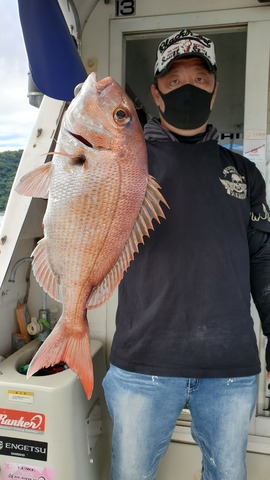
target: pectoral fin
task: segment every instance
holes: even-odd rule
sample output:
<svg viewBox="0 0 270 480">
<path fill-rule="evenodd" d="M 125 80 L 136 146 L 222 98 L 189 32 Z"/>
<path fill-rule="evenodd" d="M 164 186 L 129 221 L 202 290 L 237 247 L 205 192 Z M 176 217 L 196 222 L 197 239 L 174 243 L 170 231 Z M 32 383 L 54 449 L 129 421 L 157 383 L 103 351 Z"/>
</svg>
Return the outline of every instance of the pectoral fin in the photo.
<svg viewBox="0 0 270 480">
<path fill-rule="evenodd" d="M 44 199 L 48 198 L 48 194 L 51 175 L 51 161 L 39 167 L 27 174 L 22 177 L 19 182 L 15 189 L 17 193 L 22 195 L 29 196 L 37 198 L 44 198 Z"/>
</svg>

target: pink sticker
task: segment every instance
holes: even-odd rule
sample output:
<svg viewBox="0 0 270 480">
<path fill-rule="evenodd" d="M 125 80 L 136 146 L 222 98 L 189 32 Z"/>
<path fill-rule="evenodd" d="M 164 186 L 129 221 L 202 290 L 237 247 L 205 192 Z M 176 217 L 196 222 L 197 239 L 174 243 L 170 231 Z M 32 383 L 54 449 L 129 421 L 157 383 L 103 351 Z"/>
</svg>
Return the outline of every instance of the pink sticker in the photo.
<svg viewBox="0 0 270 480">
<path fill-rule="evenodd" d="M 34 466 L 21 464 L 11 463 L 4 463 L 1 470 L 1 479 L 4 480 L 55 480 L 55 470 L 51 468 L 38 467 Z"/>
</svg>

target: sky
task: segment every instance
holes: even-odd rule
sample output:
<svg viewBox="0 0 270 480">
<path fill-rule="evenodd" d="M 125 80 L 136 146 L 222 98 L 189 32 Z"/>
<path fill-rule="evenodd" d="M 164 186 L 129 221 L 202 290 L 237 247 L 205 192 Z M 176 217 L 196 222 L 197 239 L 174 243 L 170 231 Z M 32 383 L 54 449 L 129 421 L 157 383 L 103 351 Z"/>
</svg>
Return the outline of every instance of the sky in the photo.
<svg viewBox="0 0 270 480">
<path fill-rule="evenodd" d="M 27 97 L 28 89 L 28 61 L 23 39 L 19 17 L 17 0 L 0 0 L 0 151 L 24 149 L 27 144 L 29 136 L 35 123 L 39 109 L 30 105 Z"/>
</svg>

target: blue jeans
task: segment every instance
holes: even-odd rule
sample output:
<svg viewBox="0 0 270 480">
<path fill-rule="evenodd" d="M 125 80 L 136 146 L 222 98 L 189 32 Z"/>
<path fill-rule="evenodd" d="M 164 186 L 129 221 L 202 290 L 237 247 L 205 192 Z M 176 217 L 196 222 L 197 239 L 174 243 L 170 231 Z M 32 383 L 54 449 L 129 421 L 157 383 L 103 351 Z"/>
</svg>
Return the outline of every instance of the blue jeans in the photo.
<svg viewBox="0 0 270 480">
<path fill-rule="evenodd" d="M 192 436 L 201 448 L 203 458 L 202 465 L 202 480 L 246 480 L 246 468 L 245 464 L 249 422 L 255 406 L 257 395 L 257 376 L 235 378 L 192 378 L 162 377 L 133 373 L 111 366 L 103 382 L 106 400 L 113 424 L 112 480 L 155 480 L 160 461 L 167 449 L 178 417 L 185 406 L 190 409 L 192 417 Z M 175 478 L 181 480 L 181 472 L 176 472 Z"/>
</svg>

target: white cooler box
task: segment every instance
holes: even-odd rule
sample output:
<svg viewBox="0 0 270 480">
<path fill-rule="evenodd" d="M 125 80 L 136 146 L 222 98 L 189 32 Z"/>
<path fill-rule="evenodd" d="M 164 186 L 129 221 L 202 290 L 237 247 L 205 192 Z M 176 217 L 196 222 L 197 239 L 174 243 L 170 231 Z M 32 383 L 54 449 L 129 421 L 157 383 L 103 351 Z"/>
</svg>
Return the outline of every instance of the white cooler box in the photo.
<svg viewBox="0 0 270 480">
<path fill-rule="evenodd" d="M 91 340 L 91 349 L 93 358 L 95 385 L 92 397 L 88 402 L 86 395 L 79 379 L 71 370 L 67 369 L 58 373 L 42 376 L 34 376 L 27 380 L 26 376 L 18 372 L 19 368 L 30 362 L 38 347 L 38 342 L 34 340 L 0 363 L 0 480 L 107 480 L 109 476 L 110 452 L 110 421 L 105 404 L 101 382 L 106 372 L 104 349 L 101 343 L 96 340 Z"/>
</svg>

